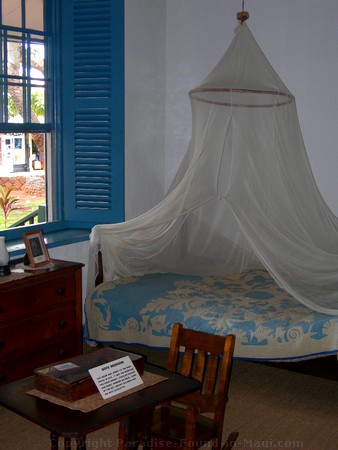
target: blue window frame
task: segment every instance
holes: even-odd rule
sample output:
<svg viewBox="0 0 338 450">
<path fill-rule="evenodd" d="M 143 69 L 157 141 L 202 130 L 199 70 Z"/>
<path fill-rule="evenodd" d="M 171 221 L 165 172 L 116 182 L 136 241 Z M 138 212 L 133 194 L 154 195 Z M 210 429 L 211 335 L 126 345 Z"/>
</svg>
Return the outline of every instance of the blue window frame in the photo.
<svg viewBox="0 0 338 450">
<path fill-rule="evenodd" d="M 42 228 L 44 233 L 64 228 L 90 228 L 97 223 L 110 223 L 124 221 L 124 0 L 44 0 L 46 30 L 37 34 L 45 40 L 48 53 L 46 58 L 47 62 L 45 88 L 48 93 L 47 98 L 50 102 L 46 107 L 47 114 L 42 129 L 49 133 L 52 143 L 52 151 L 49 157 L 50 174 L 47 185 L 53 206 L 53 221 L 32 228 Z M 20 237 L 29 227 L 4 231 L 8 239 Z M 35 130 L 37 125 L 28 121 L 24 128 L 26 131 Z M 15 125 L 10 125 L 4 120 L 0 125 L 0 129 L 11 129 Z"/>
</svg>

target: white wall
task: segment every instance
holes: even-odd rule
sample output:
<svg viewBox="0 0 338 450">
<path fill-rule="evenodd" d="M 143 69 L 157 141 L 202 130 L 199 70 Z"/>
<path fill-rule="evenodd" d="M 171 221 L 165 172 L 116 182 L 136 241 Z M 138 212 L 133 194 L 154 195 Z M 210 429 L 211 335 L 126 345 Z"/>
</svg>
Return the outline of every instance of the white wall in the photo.
<svg viewBox="0 0 338 450">
<path fill-rule="evenodd" d="M 338 0 L 250 0 L 244 4 L 250 15 L 248 25 L 258 43 L 272 65 L 296 98 L 299 117 L 305 143 L 314 174 L 318 185 L 324 198 L 336 215 L 338 215 L 338 61 L 338 28 L 335 21 L 338 16 Z M 236 25 L 236 12 L 241 10 L 242 2 L 230 0 L 167 0 L 166 90 L 166 189 L 175 173 L 189 142 L 191 128 L 190 105 L 187 95 L 188 91 L 201 83 L 225 52 L 233 37 L 233 32 Z"/>
<path fill-rule="evenodd" d="M 83 263 L 85 265 L 82 270 L 82 285 L 83 301 L 85 298 L 86 293 L 87 275 L 87 266 L 89 251 L 89 241 L 58 247 L 52 248 L 48 250 L 49 254 L 51 258 Z"/>
<path fill-rule="evenodd" d="M 149 209 L 163 198 L 165 186 L 163 181 L 165 177 L 165 141 L 165 49 L 166 25 L 166 2 L 155 0 L 125 0 L 125 136 L 126 190 L 125 194 L 126 204 L 126 219 L 134 217 Z"/>
</svg>

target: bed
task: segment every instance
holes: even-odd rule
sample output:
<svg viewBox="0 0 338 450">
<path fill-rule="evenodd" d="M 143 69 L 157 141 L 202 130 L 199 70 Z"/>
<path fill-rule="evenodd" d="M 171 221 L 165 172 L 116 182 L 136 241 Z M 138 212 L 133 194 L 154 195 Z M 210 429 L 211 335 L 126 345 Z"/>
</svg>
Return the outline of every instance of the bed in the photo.
<svg viewBox="0 0 338 450">
<path fill-rule="evenodd" d="M 338 352 L 338 317 L 316 312 L 301 304 L 276 284 L 267 271 L 263 269 L 254 269 L 239 273 L 229 274 L 222 276 L 190 276 L 171 273 L 157 273 L 121 278 L 115 281 L 100 283 L 87 297 L 85 305 L 86 321 L 86 337 L 88 341 L 103 344 L 139 344 L 154 348 L 169 348 L 172 325 L 176 322 L 181 322 L 187 327 L 216 334 L 224 335 L 230 333 L 236 335 L 235 358 L 268 361 L 297 360 L 330 355 Z"/>
</svg>

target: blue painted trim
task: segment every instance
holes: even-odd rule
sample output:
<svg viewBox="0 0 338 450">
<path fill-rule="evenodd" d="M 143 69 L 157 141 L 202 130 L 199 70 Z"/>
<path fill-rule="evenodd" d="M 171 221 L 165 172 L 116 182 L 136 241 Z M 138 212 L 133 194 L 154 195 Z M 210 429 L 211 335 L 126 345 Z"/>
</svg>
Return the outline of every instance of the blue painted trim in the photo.
<svg viewBox="0 0 338 450">
<path fill-rule="evenodd" d="M 53 125 L 49 123 L 43 124 L 36 124 L 32 123 L 28 124 L 0 123 L 0 132 L 8 133 L 13 132 L 20 132 L 18 133 L 27 132 L 40 132 L 42 133 L 51 131 L 53 129 Z"/>
<path fill-rule="evenodd" d="M 73 228 L 75 229 L 67 228 L 62 229 L 56 230 L 44 233 L 44 237 L 47 248 L 53 248 L 67 245 L 85 241 L 89 240 L 89 236 L 92 228 Z M 13 257 L 22 256 L 26 251 L 26 249 L 22 238 L 18 239 L 12 239 L 7 242 L 7 248 L 9 252 L 11 260 Z"/>
</svg>

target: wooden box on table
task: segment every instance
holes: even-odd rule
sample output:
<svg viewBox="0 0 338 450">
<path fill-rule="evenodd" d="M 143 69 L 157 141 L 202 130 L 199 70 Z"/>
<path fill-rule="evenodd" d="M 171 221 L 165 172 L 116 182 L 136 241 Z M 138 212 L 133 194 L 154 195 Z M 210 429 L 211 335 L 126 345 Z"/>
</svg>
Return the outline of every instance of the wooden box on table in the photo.
<svg viewBox="0 0 338 450">
<path fill-rule="evenodd" d="M 139 374 L 142 375 L 144 368 L 144 359 L 142 356 L 107 347 L 74 357 L 36 369 L 34 373 L 35 384 L 35 388 L 41 392 L 45 393 L 66 401 L 75 401 L 98 392 L 97 388 L 89 373 L 90 369 L 126 356 L 129 356 Z M 66 370 L 60 370 L 56 368 L 67 363 L 71 363 L 75 366 Z"/>
</svg>

